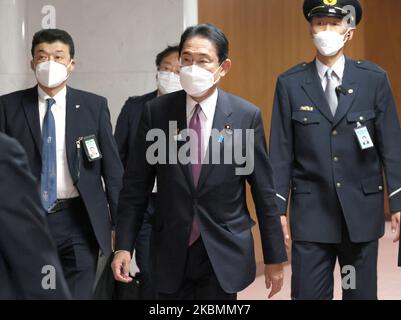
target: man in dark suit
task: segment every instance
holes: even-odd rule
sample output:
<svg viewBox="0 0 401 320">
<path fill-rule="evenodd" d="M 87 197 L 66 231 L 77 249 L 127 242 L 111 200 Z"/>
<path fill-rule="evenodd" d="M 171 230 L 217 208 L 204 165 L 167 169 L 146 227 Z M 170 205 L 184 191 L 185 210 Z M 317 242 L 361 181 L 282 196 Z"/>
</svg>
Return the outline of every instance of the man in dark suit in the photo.
<svg viewBox="0 0 401 320">
<path fill-rule="evenodd" d="M 179 61 L 179 50 L 178 46 L 169 46 L 157 55 L 156 60 L 158 90 L 138 97 L 130 97 L 126 102 L 118 118 L 115 133 L 115 138 L 119 149 L 120 157 L 123 163 L 126 168 L 130 157 L 131 146 L 137 135 L 139 123 L 147 102 L 161 95 L 177 91 L 182 90 L 179 80 L 179 72 L 180 68 Z M 140 271 L 141 290 L 143 299 L 148 300 L 154 299 L 155 295 L 149 274 L 149 246 L 151 230 L 150 219 L 154 212 L 155 204 L 155 199 L 157 192 L 157 186 L 155 182 L 155 185 L 150 196 L 148 207 L 145 213 L 143 225 L 141 229 L 135 244 L 135 257 L 136 263 Z"/>
<path fill-rule="evenodd" d="M 49 224 L 50 231 L 56 243 L 66 279 L 74 299 L 90 299 L 95 279 L 99 248 L 105 256 L 111 254 L 111 229 L 115 216 L 123 171 L 112 132 L 108 107 L 105 98 L 89 93 L 66 87 L 68 77 L 74 69 L 74 45 L 71 36 L 63 30 L 51 29 L 40 31 L 34 35 L 32 45 L 32 68 L 38 81 L 39 86 L 0 97 L 0 131 L 17 139 L 26 151 L 32 171 L 40 184 L 42 205 Z"/>
<path fill-rule="evenodd" d="M 36 183 L 30 172 L 25 153 L 18 143 L 4 134 L 0 134 L 0 193 L 3 197 L 0 206 L 0 300 L 29 299 L 39 300 L 44 299 L 68 299 L 70 295 L 68 289 L 58 257 L 57 252 L 47 228 L 47 223 L 43 216 Z M 25 233 L 29 230 L 29 236 Z"/>
<path fill-rule="evenodd" d="M 292 299 L 333 299 L 333 272 L 338 257 L 343 279 L 343 299 L 377 299 L 377 273 L 378 239 L 384 235 L 384 188 L 383 169 L 386 175 L 394 228 L 399 224 L 401 205 L 401 132 L 394 99 L 386 72 L 371 62 L 350 60 L 344 56 L 344 44 L 353 38 L 356 26 L 362 18 L 362 8 L 358 0 L 323 1 L 319 0 L 305 0 L 304 13 L 310 24 L 311 35 L 317 49 L 316 59 L 312 62 L 299 65 L 282 74 L 278 79 L 272 120 L 270 148 L 278 195 L 279 207 L 282 214 L 286 213 L 290 188 L 291 194 L 292 270 Z M 282 221 L 286 225 L 286 216 Z"/>
<path fill-rule="evenodd" d="M 230 70 L 231 62 L 228 58 L 228 42 L 223 32 L 210 24 L 189 27 L 181 36 L 180 49 L 181 65 L 180 80 L 184 90 L 163 96 L 149 102 L 143 114 L 134 147 L 135 153 L 128 166 L 120 199 L 116 235 L 116 252 L 112 266 L 116 280 L 129 283 L 128 269 L 131 257 L 130 253 L 134 247 L 148 201 L 148 196 L 156 176 L 158 189 L 155 212 L 152 221 L 152 232 L 150 248 L 150 273 L 160 299 L 235 299 L 237 293 L 254 281 L 256 268 L 251 228 L 254 224 L 246 204 L 246 181 L 250 183 L 258 217 L 264 255 L 266 283 L 267 288 L 273 287 L 269 297 L 281 290 L 283 279 L 283 264 L 286 260 L 284 241 L 275 200 L 275 193 L 260 110 L 245 100 L 217 89 L 218 82 Z M 149 140 L 151 135 L 161 134 L 159 142 L 163 140 L 163 135 L 169 135 L 159 148 L 152 153 L 154 146 Z M 247 156 L 242 162 L 234 157 L 233 150 L 241 153 L 246 151 Z M 169 156 L 168 160 L 153 161 L 164 154 Z M 186 151 L 189 143 L 190 156 Z"/>
</svg>

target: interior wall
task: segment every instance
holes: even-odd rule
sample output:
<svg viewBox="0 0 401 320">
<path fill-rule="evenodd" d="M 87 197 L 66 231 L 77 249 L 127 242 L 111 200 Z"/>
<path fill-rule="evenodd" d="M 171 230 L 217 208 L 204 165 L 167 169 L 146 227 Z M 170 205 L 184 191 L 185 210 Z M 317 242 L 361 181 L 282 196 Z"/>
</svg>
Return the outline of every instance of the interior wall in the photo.
<svg viewBox="0 0 401 320">
<path fill-rule="evenodd" d="M 391 82 L 396 99 L 399 114 L 401 114 L 401 36 L 401 20 L 399 16 L 401 9 L 401 2 L 392 0 L 365 0 L 364 4 L 365 12 L 364 18 L 366 22 L 365 29 L 365 58 L 374 62 L 387 71 Z"/>
<path fill-rule="evenodd" d="M 185 27 L 197 22 L 196 12 L 197 0 L 82 0 L 75 1 L 57 0 L 0 0 L 0 18 L 2 25 L 0 36 L 4 45 L 0 49 L 0 94 L 23 89 L 36 84 L 34 73 L 30 69 L 30 50 L 33 33 L 43 28 L 55 27 L 67 30 L 74 39 L 76 50 L 76 68 L 69 81 L 70 86 L 100 94 L 108 98 L 113 124 L 128 96 L 141 95 L 156 89 L 156 72 L 155 59 L 157 54 L 169 45 L 177 44 Z"/>
</svg>

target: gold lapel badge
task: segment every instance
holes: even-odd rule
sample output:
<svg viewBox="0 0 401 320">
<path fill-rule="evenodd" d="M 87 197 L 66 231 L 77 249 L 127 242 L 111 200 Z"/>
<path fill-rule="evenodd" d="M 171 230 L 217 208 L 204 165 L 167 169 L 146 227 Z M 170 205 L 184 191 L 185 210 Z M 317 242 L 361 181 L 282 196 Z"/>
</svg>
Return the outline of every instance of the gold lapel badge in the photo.
<svg viewBox="0 0 401 320">
<path fill-rule="evenodd" d="M 300 109 L 300 111 L 304 111 L 313 112 L 314 110 L 314 108 L 309 106 L 301 106 Z"/>
</svg>

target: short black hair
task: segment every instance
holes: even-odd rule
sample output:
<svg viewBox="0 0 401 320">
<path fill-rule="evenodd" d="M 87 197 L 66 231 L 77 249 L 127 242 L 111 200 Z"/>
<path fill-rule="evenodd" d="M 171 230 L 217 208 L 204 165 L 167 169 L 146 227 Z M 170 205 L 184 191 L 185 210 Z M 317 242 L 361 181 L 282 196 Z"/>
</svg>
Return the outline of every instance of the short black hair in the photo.
<svg viewBox="0 0 401 320">
<path fill-rule="evenodd" d="M 31 51 L 32 57 L 34 57 L 35 49 L 38 45 L 43 43 L 47 43 L 51 44 L 59 41 L 69 46 L 70 58 L 74 58 L 75 53 L 75 49 L 73 40 L 71 36 L 66 31 L 59 29 L 44 29 L 35 33 L 33 37 Z"/>
<path fill-rule="evenodd" d="M 175 53 L 179 53 L 179 49 L 178 45 L 174 45 L 176 46 L 169 46 L 157 55 L 155 63 L 158 69 L 159 69 L 164 58 L 165 58 L 171 54 L 177 52 Z"/>
<path fill-rule="evenodd" d="M 215 26 L 211 24 L 201 24 L 194 26 L 192 26 L 186 29 L 182 35 L 179 47 L 179 54 L 181 55 L 185 42 L 190 39 L 196 36 L 202 37 L 207 39 L 211 41 L 215 46 L 218 54 L 219 62 L 221 63 L 225 61 L 228 57 L 229 51 L 229 44 L 228 40 L 225 35 L 220 29 Z"/>
</svg>

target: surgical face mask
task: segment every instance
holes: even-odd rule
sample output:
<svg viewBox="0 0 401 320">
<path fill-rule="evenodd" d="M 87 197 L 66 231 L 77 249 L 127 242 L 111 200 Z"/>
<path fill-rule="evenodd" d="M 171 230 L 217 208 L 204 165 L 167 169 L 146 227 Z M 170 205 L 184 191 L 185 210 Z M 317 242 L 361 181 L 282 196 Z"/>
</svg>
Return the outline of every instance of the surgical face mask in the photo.
<svg viewBox="0 0 401 320">
<path fill-rule="evenodd" d="M 36 67 L 35 73 L 37 79 L 40 84 L 47 88 L 54 88 L 58 86 L 68 79 L 69 73 L 68 75 L 67 68 L 72 64 L 72 59 L 67 67 L 63 64 L 48 60 L 50 61 L 40 63 Z"/>
<path fill-rule="evenodd" d="M 349 29 L 343 36 L 337 32 L 333 31 L 322 31 L 314 35 L 313 41 L 316 47 L 323 56 L 333 56 L 337 54 L 344 46 L 348 39 L 348 35 Z"/>
<path fill-rule="evenodd" d="M 182 90 L 182 87 L 180 81 L 180 76 L 173 72 L 163 71 L 159 71 L 157 76 L 158 88 L 159 92 L 164 95 L 170 93 Z"/>
<path fill-rule="evenodd" d="M 221 66 L 213 73 L 203 68 L 194 65 L 191 66 L 183 67 L 180 72 L 180 81 L 183 88 L 190 96 L 196 97 L 200 97 L 207 93 L 207 91 L 219 80 L 215 80 L 214 77 L 217 72 L 221 67 Z"/>
</svg>

